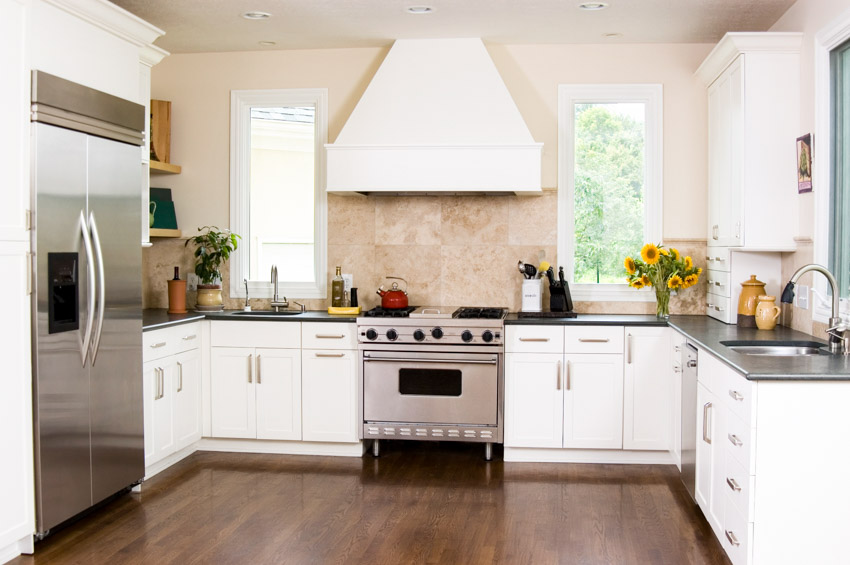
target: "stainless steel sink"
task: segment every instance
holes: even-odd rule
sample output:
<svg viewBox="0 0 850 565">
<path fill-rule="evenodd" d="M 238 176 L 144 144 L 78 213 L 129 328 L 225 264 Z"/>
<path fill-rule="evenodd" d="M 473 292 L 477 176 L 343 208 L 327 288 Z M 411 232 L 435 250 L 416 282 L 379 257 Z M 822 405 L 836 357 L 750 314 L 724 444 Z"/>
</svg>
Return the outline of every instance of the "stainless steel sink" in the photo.
<svg viewBox="0 0 850 565">
<path fill-rule="evenodd" d="M 303 313 L 302 311 L 298 310 L 283 310 L 281 311 L 248 311 L 236 312 L 232 314 L 235 316 L 266 316 L 270 317 L 285 316 L 290 316 L 299 315 Z"/>
<path fill-rule="evenodd" d="M 826 345 L 818 342 L 810 341 L 720 341 L 721 344 L 738 353 L 747 355 L 770 356 L 800 356 L 831 355 Z"/>
</svg>

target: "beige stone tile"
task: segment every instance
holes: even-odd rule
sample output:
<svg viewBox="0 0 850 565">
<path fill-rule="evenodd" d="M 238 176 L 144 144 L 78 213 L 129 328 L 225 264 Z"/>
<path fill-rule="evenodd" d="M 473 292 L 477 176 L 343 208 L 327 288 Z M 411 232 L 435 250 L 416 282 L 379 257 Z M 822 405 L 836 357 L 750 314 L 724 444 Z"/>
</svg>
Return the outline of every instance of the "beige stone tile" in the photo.
<svg viewBox="0 0 850 565">
<path fill-rule="evenodd" d="M 441 305 L 441 261 L 440 246 L 434 245 L 421 245 L 417 246 L 403 245 L 380 245 L 375 247 L 375 264 L 378 275 L 378 283 L 390 289 L 392 282 L 398 282 L 400 287 L 404 289 L 404 283 L 400 281 L 385 280 L 385 276 L 399 276 L 407 281 L 408 298 L 410 306 L 422 306 Z M 375 305 L 380 305 L 380 297 L 375 294 L 377 284 L 370 294 L 375 299 Z"/>
<path fill-rule="evenodd" d="M 328 244 L 348 244 L 375 245 L 375 198 L 355 195 L 349 196 L 344 196 L 328 194 Z"/>
<path fill-rule="evenodd" d="M 508 244 L 513 245 L 546 245 L 553 246 L 557 245 L 557 191 L 545 191 L 539 196 L 519 196 L 511 197 L 508 201 Z"/>
<path fill-rule="evenodd" d="M 495 307 L 504 306 L 514 310 L 519 298 L 518 288 L 521 283 L 521 275 L 516 269 L 516 262 L 507 245 L 443 245 L 442 250 L 442 265 L 441 274 L 443 283 L 441 305 L 446 306 L 488 306 Z"/>
<path fill-rule="evenodd" d="M 455 197 L 448 196 L 440 198 L 441 204 L 441 240 L 444 245 L 456 245 L 468 242 L 473 245 L 503 245 L 507 243 L 508 229 L 508 214 L 509 196 L 465 196 Z"/>
<path fill-rule="evenodd" d="M 185 239 L 154 239 L 151 247 L 143 249 L 142 256 L 143 281 L 142 288 L 142 302 L 144 308 L 168 308 L 167 281 L 173 278 L 174 267 L 178 266 L 180 270 L 180 278 L 185 280 L 189 273 L 194 273 L 193 246 L 185 247 Z M 196 292 L 188 292 L 187 297 L 187 307 L 194 307 Z"/>
<path fill-rule="evenodd" d="M 406 197 L 374 197 L 375 205 L 375 245 L 440 245 L 441 211 L 439 199 L 434 197 L 414 196 Z"/>
</svg>

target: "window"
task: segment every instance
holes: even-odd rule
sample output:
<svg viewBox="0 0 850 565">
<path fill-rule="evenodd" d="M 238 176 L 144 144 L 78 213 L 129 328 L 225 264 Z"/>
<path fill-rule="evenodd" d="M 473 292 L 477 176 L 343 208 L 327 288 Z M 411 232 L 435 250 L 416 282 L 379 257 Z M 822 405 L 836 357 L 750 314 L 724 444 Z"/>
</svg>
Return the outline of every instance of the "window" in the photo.
<svg viewBox="0 0 850 565">
<path fill-rule="evenodd" d="M 326 298 L 326 195 L 324 189 L 324 145 L 327 139 L 327 89 L 271 90 L 231 91 L 231 229 L 243 237 L 231 263 L 230 289 L 233 297 L 244 296 L 244 279 L 248 279 L 251 297 L 271 297 L 270 274 L 272 265 L 277 265 L 279 295 L 297 298 Z"/>
<path fill-rule="evenodd" d="M 831 95 L 830 112 L 834 128 L 831 134 L 830 145 L 831 149 L 830 218 L 829 240 L 831 243 L 829 251 L 829 269 L 834 275 L 838 283 L 840 298 L 847 299 L 850 294 L 850 40 L 830 52 Z"/>
<path fill-rule="evenodd" d="M 560 85 L 559 90 L 559 222 L 558 257 L 562 258 L 574 298 L 578 300 L 655 300 L 651 293 L 632 290 L 625 282 L 624 257 L 637 254 L 644 242 L 659 242 L 661 237 L 661 179 L 662 85 Z"/>
</svg>

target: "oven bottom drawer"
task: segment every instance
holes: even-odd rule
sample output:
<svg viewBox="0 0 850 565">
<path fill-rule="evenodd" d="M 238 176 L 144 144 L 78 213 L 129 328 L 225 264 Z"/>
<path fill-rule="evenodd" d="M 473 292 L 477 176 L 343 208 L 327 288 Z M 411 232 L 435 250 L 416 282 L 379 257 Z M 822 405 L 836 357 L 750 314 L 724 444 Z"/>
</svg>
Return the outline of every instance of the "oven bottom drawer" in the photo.
<svg viewBox="0 0 850 565">
<path fill-rule="evenodd" d="M 363 424 L 362 439 L 403 439 L 441 441 L 453 441 L 503 443 L 502 430 L 494 426 L 441 426 L 430 424 L 422 424 L 375 422 L 367 422 Z"/>
</svg>

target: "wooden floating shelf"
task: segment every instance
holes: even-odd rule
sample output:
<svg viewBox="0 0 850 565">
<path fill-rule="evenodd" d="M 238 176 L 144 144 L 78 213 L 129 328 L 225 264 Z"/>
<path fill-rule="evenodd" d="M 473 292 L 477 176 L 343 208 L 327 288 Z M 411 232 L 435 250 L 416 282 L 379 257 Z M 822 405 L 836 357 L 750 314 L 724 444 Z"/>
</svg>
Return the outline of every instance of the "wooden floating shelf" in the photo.
<svg viewBox="0 0 850 565">
<path fill-rule="evenodd" d="M 182 235 L 181 230 L 177 229 L 150 228 L 149 233 L 150 237 L 173 238 L 180 238 Z"/>
<path fill-rule="evenodd" d="M 181 166 L 169 163 L 159 162 L 160 161 L 150 160 L 150 173 L 180 174 L 182 169 L 181 170 Z"/>
</svg>

